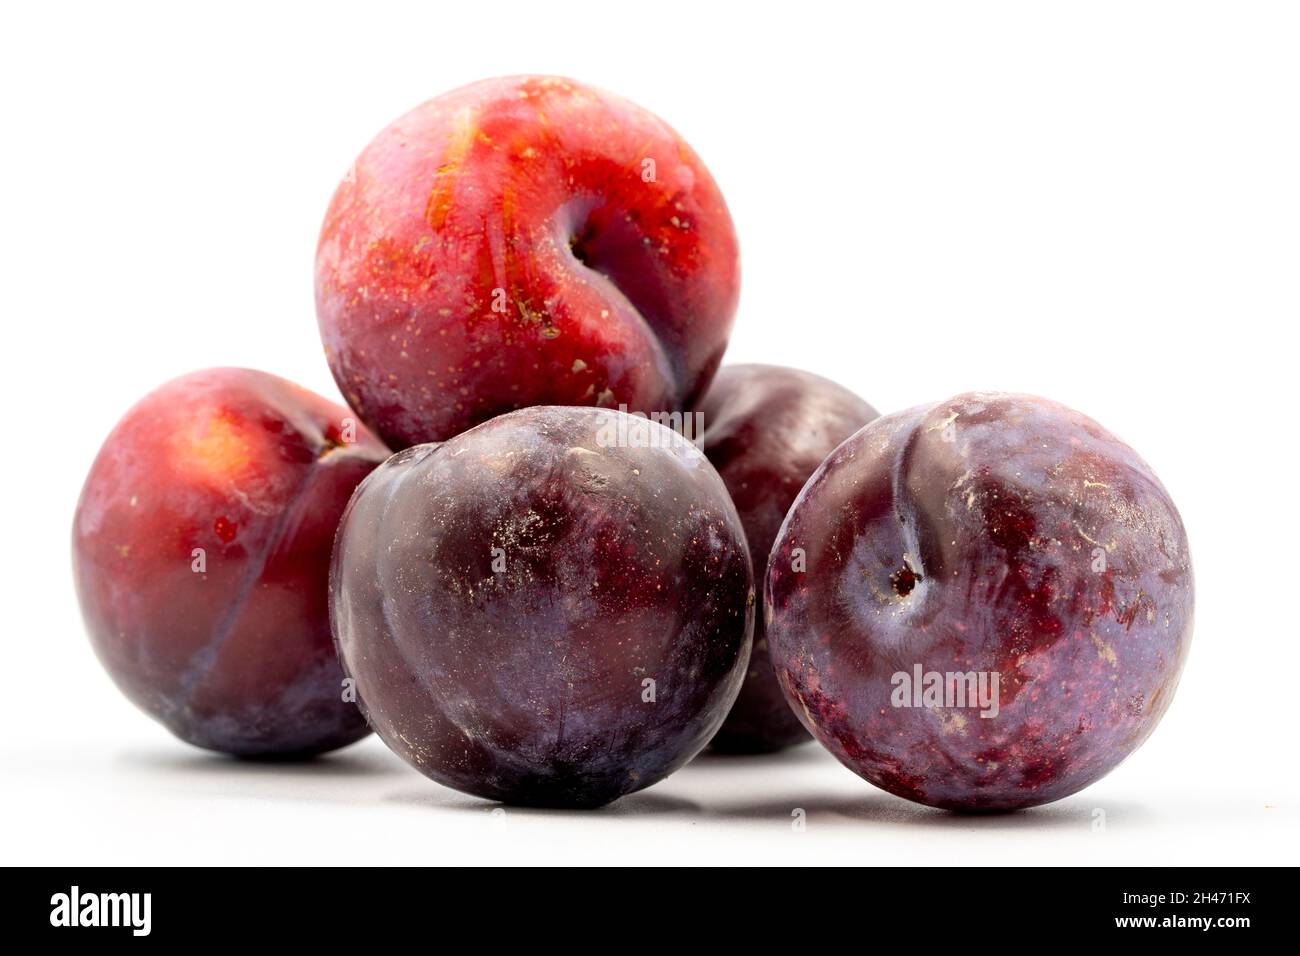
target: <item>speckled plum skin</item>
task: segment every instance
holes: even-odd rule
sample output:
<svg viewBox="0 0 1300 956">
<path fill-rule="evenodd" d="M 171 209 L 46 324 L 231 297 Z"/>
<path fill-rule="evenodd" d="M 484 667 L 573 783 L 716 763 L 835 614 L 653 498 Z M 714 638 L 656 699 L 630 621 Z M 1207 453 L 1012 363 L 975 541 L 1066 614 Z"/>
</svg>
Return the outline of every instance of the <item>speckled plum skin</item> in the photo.
<svg viewBox="0 0 1300 956">
<path fill-rule="evenodd" d="M 90 639 L 104 666 L 126 696 L 183 740 L 213 750 L 247 757 L 302 757 L 340 747 L 366 735 L 366 723 L 355 704 L 343 701 L 342 674 L 331 640 L 328 616 L 329 559 L 336 526 L 355 487 L 389 452 L 343 408 L 280 378 L 247 369 L 219 368 L 196 372 L 164 384 L 132 408 L 109 435 L 90 470 L 75 514 L 73 533 L 74 577 Z"/>
<path fill-rule="evenodd" d="M 739 247 L 723 197 L 702 161 L 672 129 L 644 109 L 607 93 L 558 77 L 522 76 L 484 80 L 430 100 L 392 123 L 363 151 L 333 196 L 320 235 L 316 260 L 316 305 L 326 355 L 340 388 L 352 406 L 392 448 L 445 439 L 499 414 L 532 405 L 593 405 L 647 412 L 686 410 L 703 394 L 725 350 L 739 295 Z"/>
<path fill-rule="evenodd" d="M 692 758 L 713 736 L 740 688 L 750 648 L 755 603 L 751 567 L 740 521 L 715 470 L 695 447 L 659 424 L 604 409 L 536 407 L 501 416 L 443 443 L 411 447 L 388 460 L 357 490 L 339 529 L 331 581 L 331 609 L 341 658 L 373 728 L 400 756 L 441 784 L 492 800 L 524 805 L 591 808 L 655 783 Z M 620 421 L 634 433 L 663 443 L 657 448 L 624 447 L 607 439 Z"/>
<path fill-rule="evenodd" d="M 755 581 L 765 580 L 767 557 L 786 514 L 808 478 L 834 448 L 879 414 L 855 393 L 825 378 L 795 369 L 764 365 L 734 365 L 721 368 L 701 407 L 705 427 L 704 451 L 723 479 L 740 516 L 754 565 Z M 776 751 L 810 739 L 785 699 L 771 666 L 761 614 L 755 623 L 754 642 L 747 675 L 736 703 L 710 746 L 723 753 L 759 753 Z"/>
<path fill-rule="evenodd" d="M 1189 645 L 1193 618 L 1193 576 L 1185 530 L 1168 493 L 1139 455 L 1092 420 L 1059 404 L 1029 396 L 974 393 L 877 419 L 836 450 L 811 478 L 786 519 L 770 557 L 765 603 L 770 650 L 782 687 L 809 730 L 849 768 L 891 793 L 937 807 L 969 811 L 1009 810 L 1047 803 L 1076 792 L 1105 775 L 1147 738 L 1171 702 Z M 997 713 L 962 705 L 959 696 L 918 707 L 894 676 L 919 666 L 923 673 L 1000 675 Z"/>
</svg>

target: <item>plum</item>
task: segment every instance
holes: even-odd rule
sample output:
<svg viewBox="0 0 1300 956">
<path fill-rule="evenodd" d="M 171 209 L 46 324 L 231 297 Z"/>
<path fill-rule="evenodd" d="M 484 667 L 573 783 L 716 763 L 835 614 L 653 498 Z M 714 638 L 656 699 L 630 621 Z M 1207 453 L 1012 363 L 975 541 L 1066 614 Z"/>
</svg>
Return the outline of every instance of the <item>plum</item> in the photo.
<svg viewBox="0 0 1300 956">
<path fill-rule="evenodd" d="M 92 465 L 76 510 L 73 533 L 74 576 L 91 643 L 111 676 L 126 696 L 183 740 L 205 748 L 248 757 L 301 757 L 346 745 L 368 733 L 363 716 L 346 696 L 328 625 L 328 580 L 330 552 L 337 524 L 354 489 L 389 453 L 346 409 L 275 376 L 247 369 L 219 368 L 192 373 L 163 385 L 134 406 L 112 431 Z"/>
<path fill-rule="evenodd" d="M 932 806 L 967 811 L 1008 810 L 1043 804 L 1074 793 L 1106 774 L 1148 737 L 1172 700 L 1190 642 L 1193 614 L 1193 575 L 1184 526 L 1168 494 L 1140 456 L 1089 418 L 1044 398 L 993 393 L 973 393 L 877 419 L 839 447 L 812 476 L 788 515 L 770 557 L 764 604 L 770 651 L 782 688 L 810 731 L 850 769 L 889 792 Z"/>
<path fill-rule="evenodd" d="M 485 80 L 429 100 L 392 123 L 366 147 L 338 187 L 321 228 L 315 267 L 316 308 L 326 354 L 339 387 L 358 414 L 394 449 L 447 438 L 503 412 L 534 405 L 593 405 L 647 412 L 689 410 L 705 391 L 726 347 L 739 296 L 739 253 L 734 228 L 720 191 L 696 153 L 659 118 L 621 98 L 559 77 L 521 76 Z"/>
<path fill-rule="evenodd" d="M 744 677 L 754 614 L 753 576 L 742 527 L 720 477 L 696 447 L 662 424 L 607 409 L 535 407 L 500 416 L 440 444 L 417 445 L 398 453 L 373 473 L 353 496 L 339 528 L 331 579 L 331 611 L 341 659 L 373 728 L 392 749 L 430 778 L 461 791 L 510 804 L 592 808 L 654 783 L 685 763 L 707 744 L 730 708 Z"/>
<path fill-rule="evenodd" d="M 824 378 L 794 369 L 763 365 L 734 365 L 721 368 L 700 409 L 704 424 L 704 451 L 726 484 L 744 527 L 758 583 L 765 579 L 767 558 L 786 513 L 809 476 L 834 448 L 879 414 L 856 394 Z M 783 696 L 770 663 L 761 615 L 756 621 L 748 674 L 735 704 L 712 743 L 714 751 L 734 753 L 771 752 L 810 739 Z"/>
</svg>

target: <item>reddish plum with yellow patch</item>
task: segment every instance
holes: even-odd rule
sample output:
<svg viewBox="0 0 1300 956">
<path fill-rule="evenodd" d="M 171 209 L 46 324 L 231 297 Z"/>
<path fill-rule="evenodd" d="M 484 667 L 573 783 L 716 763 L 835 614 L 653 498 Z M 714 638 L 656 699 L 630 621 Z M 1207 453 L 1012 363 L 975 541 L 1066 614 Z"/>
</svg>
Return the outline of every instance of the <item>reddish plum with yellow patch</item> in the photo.
<svg viewBox="0 0 1300 956">
<path fill-rule="evenodd" d="M 73 553 L 76 586 L 92 644 L 111 676 L 126 696 L 182 739 L 201 747 L 243 756 L 305 756 L 343 746 L 368 732 L 363 717 L 345 693 L 328 622 L 328 567 L 336 525 L 354 489 L 388 452 L 346 409 L 278 377 L 245 369 L 217 368 L 179 377 L 151 393 L 125 415 L 102 446 L 83 489 L 74 520 Z"/>
<path fill-rule="evenodd" d="M 785 521 L 770 559 L 765 606 L 769 647 L 783 690 L 808 729 L 850 769 L 894 794 L 929 805 L 967 811 L 1008 810 L 1043 804 L 1070 795 L 1102 777 L 1146 740 L 1172 701 L 1191 638 L 1194 578 L 1184 526 L 1166 490 L 1140 456 L 1092 420 L 1044 398 L 993 393 L 973 393 L 877 419 L 836 450 L 810 479 Z"/>
<path fill-rule="evenodd" d="M 390 124 L 360 155 L 334 194 L 320 234 L 315 268 L 317 313 L 328 360 L 340 388 L 354 409 L 394 448 L 447 438 L 501 413 L 532 405 L 594 405 L 648 412 L 688 410 L 704 392 L 725 350 L 739 295 L 739 247 L 723 197 L 698 155 L 662 120 L 625 99 L 558 77 L 523 76 L 485 80 L 432 99 Z"/>
</svg>

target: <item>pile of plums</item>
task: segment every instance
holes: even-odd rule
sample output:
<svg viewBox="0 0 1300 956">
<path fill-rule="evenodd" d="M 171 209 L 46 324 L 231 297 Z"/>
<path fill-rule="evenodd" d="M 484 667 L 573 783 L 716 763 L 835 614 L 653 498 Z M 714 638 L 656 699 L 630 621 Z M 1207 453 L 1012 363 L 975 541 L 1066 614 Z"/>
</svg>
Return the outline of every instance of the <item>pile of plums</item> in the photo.
<svg viewBox="0 0 1300 956">
<path fill-rule="evenodd" d="M 1171 702 L 1191 637 L 1194 579 L 1179 513 L 1151 469 L 1128 447 L 1084 415 L 1038 397 L 978 392 L 884 416 L 848 389 L 806 372 L 760 364 L 719 368 L 739 297 L 738 243 L 721 192 L 695 152 L 659 119 L 627 101 L 562 78 L 517 77 L 483 81 L 424 103 L 383 130 L 348 170 L 327 211 L 316 255 L 315 302 L 327 358 L 348 409 L 263 372 L 216 368 L 180 377 L 146 396 L 113 430 L 92 466 L 74 518 L 76 588 L 95 650 L 124 694 L 187 742 L 244 757 L 301 757 L 344 746 L 369 730 L 433 780 L 498 802 L 595 807 L 659 781 L 702 751 L 769 753 L 813 737 L 856 773 L 890 792 L 934 807 L 1004 810 L 1054 801 L 1099 779 L 1145 740 Z"/>
</svg>

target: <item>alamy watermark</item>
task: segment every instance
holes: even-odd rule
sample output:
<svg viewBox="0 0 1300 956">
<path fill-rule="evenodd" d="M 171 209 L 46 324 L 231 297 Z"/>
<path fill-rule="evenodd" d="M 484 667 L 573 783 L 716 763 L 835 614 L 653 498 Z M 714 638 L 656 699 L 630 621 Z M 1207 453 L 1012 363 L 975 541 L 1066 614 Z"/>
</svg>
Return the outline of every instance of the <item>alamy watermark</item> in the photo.
<svg viewBox="0 0 1300 956">
<path fill-rule="evenodd" d="M 56 893 L 51 898 L 50 925 L 57 927 L 130 927 L 134 936 L 149 936 L 151 929 L 151 893 L 82 893 L 78 886 L 73 885 L 68 893 Z"/>
<path fill-rule="evenodd" d="M 912 672 L 902 671 L 895 672 L 890 679 L 894 689 L 891 694 L 891 705 L 896 708 L 922 707 L 927 708 L 980 708 L 980 718 L 995 718 L 1000 711 L 1000 673 L 984 671 L 948 672 L 926 671 L 920 663 L 914 665 Z"/>
<path fill-rule="evenodd" d="M 608 417 L 597 430 L 596 441 L 600 448 L 636 448 L 681 447 L 686 444 L 699 445 L 704 433 L 704 417 L 702 412 L 658 411 L 648 413 L 637 411 L 629 411 L 627 404 L 620 404 L 618 410 L 621 414 Z M 662 425 L 664 429 L 649 428 L 647 422 L 652 422 Z"/>
</svg>

